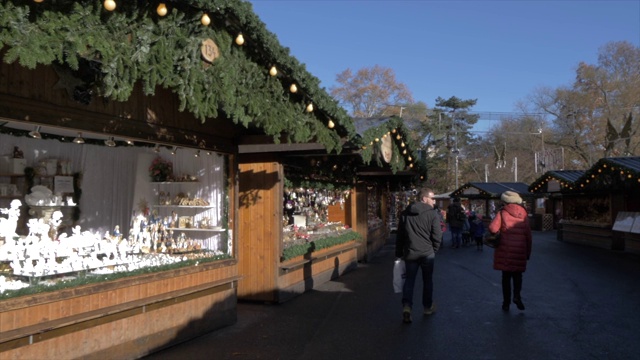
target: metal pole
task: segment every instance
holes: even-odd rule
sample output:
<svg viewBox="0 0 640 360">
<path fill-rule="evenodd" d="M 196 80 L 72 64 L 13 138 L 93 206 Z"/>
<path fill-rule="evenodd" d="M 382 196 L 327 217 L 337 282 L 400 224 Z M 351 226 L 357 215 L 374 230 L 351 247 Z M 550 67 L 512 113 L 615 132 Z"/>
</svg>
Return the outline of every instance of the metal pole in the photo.
<svg viewBox="0 0 640 360">
<path fill-rule="evenodd" d="M 457 190 L 459 186 L 458 181 L 458 151 L 456 148 L 455 165 L 455 176 L 456 190 Z"/>
</svg>

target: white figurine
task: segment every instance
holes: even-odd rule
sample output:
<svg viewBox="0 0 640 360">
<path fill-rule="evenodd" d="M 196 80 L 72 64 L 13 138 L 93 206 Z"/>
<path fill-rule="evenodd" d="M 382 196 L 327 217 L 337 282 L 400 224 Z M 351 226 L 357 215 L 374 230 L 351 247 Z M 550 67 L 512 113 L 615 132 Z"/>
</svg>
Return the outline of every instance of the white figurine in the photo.
<svg viewBox="0 0 640 360">
<path fill-rule="evenodd" d="M 0 237 L 4 237 L 5 241 L 12 238 L 16 236 L 16 230 L 20 214 L 20 208 L 22 204 L 20 200 L 14 199 L 10 204 L 10 208 L 4 209 L 0 209 L 0 212 L 9 216 L 5 219 L 6 218 L 0 218 Z"/>
</svg>

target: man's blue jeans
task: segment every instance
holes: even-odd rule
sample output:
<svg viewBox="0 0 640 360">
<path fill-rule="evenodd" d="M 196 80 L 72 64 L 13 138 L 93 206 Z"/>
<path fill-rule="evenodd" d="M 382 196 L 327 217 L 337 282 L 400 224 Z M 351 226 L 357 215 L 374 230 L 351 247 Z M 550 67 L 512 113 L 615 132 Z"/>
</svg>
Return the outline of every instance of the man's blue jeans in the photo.
<svg viewBox="0 0 640 360">
<path fill-rule="evenodd" d="M 425 309 L 427 309 L 431 307 L 433 303 L 432 295 L 433 291 L 433 283 L 432 279 L 434 267 L 435 254 L 427 257 L 422 257 L 416 260 L 405 260 L 406 270 L 406 276 L 403 291 L 402 302 L 403 306 L 407 306 L 412 307 L 413 303 L 413 296 L 416 279 L 419 268 L 422 270 L 423 290 L 422 299 L 422 303 Z"/>
<path fill-rule="evenodd" d="M 458 227 L 450 226 L 451 237 L 452 241 L 452 246 L 455 247 L 460 247 L 462 240 L 462 228 Z"/>
</svg>

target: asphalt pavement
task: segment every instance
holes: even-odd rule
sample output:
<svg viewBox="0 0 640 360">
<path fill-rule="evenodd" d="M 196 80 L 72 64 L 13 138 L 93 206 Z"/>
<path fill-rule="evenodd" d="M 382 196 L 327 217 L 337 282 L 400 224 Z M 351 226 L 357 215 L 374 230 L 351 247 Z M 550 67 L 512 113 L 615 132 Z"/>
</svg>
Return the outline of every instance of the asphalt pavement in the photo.
<svg viewBox="0 0 640 360">
<path fill-rule="evenodd" d="M 507 313 L 501 310 L 500 272 L 492 269 L 493 250 L 489 248 L 479 251 L 473 246 L 454 249 L 450 247 L 449 234 L 445 234 L 445 245 L 436 257 L 434 277 L 434 300 L 437 306 L 435 314 L 423 317 L 420 305 L 414 305 L 413 321 L 410 325 L 402 322 L 401 295 L 392 291 L 392 270 L 394 258 L 394 237 L 366 263 L 359 264 L 357 269 L 283 304 L 238 303 L 238 323 L 145 357 L 154 360 L 177 359 L 302 359 L 533 359 L 637 359 L 640 355 L 640 281 L 640 256 L 557 241 L 555 232 L 535 232 L 531 259 L 524 275 L 522 297 L 527 310 L 519 311 L 513 304 Z M 419 275 L 413 304 L 420 304 L 421 284 Z"/>
</svg>

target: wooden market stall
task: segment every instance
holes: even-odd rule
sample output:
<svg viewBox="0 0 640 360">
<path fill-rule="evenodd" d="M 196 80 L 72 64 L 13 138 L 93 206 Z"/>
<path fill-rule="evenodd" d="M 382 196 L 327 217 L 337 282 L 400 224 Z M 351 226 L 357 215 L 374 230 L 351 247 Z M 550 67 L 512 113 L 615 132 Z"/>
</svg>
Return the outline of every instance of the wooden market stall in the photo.
<svg viewBox="0 0 640 360">
<path fill-rule="evenodd" d="M 169 159 L 168 148 L 164 147 L 155 154 L 152 145 L 126 148 L 122 139 L 118 150 L 98 143 L 110 138 L 95 139 L 90 133 L 105 133 L 117 137 L 184 145 L 192 139 L 208 144 L 202 151 L 212 151 L 227 167 L 221 166 L 217 182 L 199 183 L 203 178 L 195 169 L 190 172 L 194 178 L 192 183 L 225 193 L 227 200 L 209 204 L 219 214 L 226 213 L 229 221 L 219 224 L 224 231 L 216 232 L 210 241 L 226 247 L 227 259 L 144 275 L 134 275 L 118 280 L 95 283 L 0 300 L 0 353 L 3 358 L 49 358 L 99 356 L 107 350 L 113 357 L 126 358 L 138 357 L 159 348 L 235 323 L 236 313 L 237 262 L 233 255 L 235 206 L 234 151 L 231 135 L 237 132 L 233 123 L 220 121 L 218 127 L 204 127 L 190 113 L 180 112 L 177 99 L 168 91 L 159 89 L 154 96 L 144 95 L 138 85 L 126 102 L 95 101 L 88 104 L 76 104 L 65 90 L 53 91 L 60 78 L 52 67 L 39 67 L 29 70 L 18 65 L 1 63 L 0 68 L 0 116 L 5 119 L 28 120 L 5 123 L 2 146 L 20 144 L 25 166 L 14 168 L 19 159 L 5 157 L 7 167 L 0 171 L 0 183 L 15 184 L 17 191 L 0 199 L 0 207 L 4 208 L 9 201 L 28 198 L 30 176 L 27 169 L 39 169 L 40 154 L 54 154 L 59 164 L 47 173 L 37 173 L 34 178 L 42 180 L 49 179 L 52 190 L 57 191 L 58 181 L 72 177 L 60 172 L 61 159 L 73 159 L 79 154 L 93 154 L 98 157 L 90 163 L 71 161 L 79 176 L 87 180 L 82 183 L 82 196 L 76 205 L 80 214 L 67 228 L 65 235 L 71 236 L 71 227 L 82 225 L 85 230 L 107 229 L 110 233 L 118 225 L 122 230 L 121 240 L 132 236 L 128 226 L 140 199 L 146 199 L 151 207 L 159 204 L 153 194 L 155 185 L 151 182 L 146 170 L 155 156 Z M 19 273 L 35 284 L 42 280 L 54 281 L 65 276 L 80 278 L 89 275 L 77 271 L 42 276 Z M 80 145 L 64 139 L 59 124 L 72 126 L 74 136 L 81 131 L 86 142 Z M 37 122 L 42 139 L 31 139 L 19 127 Z M 190 164 L 180 163 L 174 158 L 176 169 L 192 169 L 196 163 L 192 154 L 182 155 Z M 205 245 L 183 226 L 175 225 L 177 231 L 184 232 L 204 250 Z M 3 275 L 11 273 L 8 258 L 3 258 Z M 104 192 L 104 186 L 117 186 L 118 194 Z M 29 231 L 23 223 L 16 233 L 25 237 Z M 173 139 L 155 137 L 169 130 Z M 122 262 L 131 263 L 133 255 L 123 255 Z M 112 269 L 113 265 L 95 267 L 96 271 Z M 10 246 L 13 240 L 4 238 L 1 245 Z M 148 162 L 135 162 L 144 153 Z M 91 218 L 86 217 L 91 213 L 102 214 Z M 120 158 L 120 163 L 106 160 Z M 213 197 L 210 192 L 200 197 Z M 13 276 L 19 276 L 14 266 Z M 149 196 L 137 197 L 141 192 Z M 130 169 L 129 174 L 120 169 Z"/>
<path fill-rule="evenodd" d="M 564 241 L 614 250 L 622 250 L 636 253 L 640 253 L 640 222 L 636 221 L 640 214 L 640 205 L 637 200 L 640 196 L 640 157 L 613 157 L 601 159 L 597 162 L 573 183 L 566 183 L 561 187 L 562 201 L 562 218 L 559 222 L 558 239 Z"/>
<path fill-rule="evenodd" d="M 454 198 L 458 197 L 462 200 L 463 204 L 468 211 L 473 211 L 482 216 L 485 222 L 489 222 L 494 217 L 500 202 L 500 197 L 503 192 L 508 191 L 513 191 L 519 194 L 522 198 L 526 209 L 530 217 L 531 226 L 539 230 L 542 225 L 535 222 L 533 218 L 535 202 L 535 196 L 528 192 L 528 185 L 523 183 L 513 182 L 470 182 L 451 192 L 450 197 Z"/>
<path fill-rule="evenodd" d="M 364 150 L 370 152 L 362 156 L 369 159 L 367 164 L 360 167 L 357 173 L 359 181 L 355 189 L 357 202 L 356 206 L 357 222 L 354 227 L 366 241 L 362 243 L 359 252 L 359 259 L 363 261 L 383 247 L 387 241 L 392 230 L 396 225 L 399 211 L 406 205 L 410 198 L 406 193 L 414 189 L 425 179 L 426 167 L 409 134 L 411 133 L 405 126 L 401 118 L 397 116 L 389 117 L 363 118 L 355 118 L 354 122 L 358 136 L 362 141 Z"/>
<path fill-rule="evenodd" d="M 266 163 L 252 170 L 238 165 L 238 144 L 251 145 L 254 134 L 293 143 L 304 143 L 313 138 L 326 149 L 340 147 L 342 134 L 351 134 L 352 121 L 265 27 L 246 2 L 171 2 L 167 16 L 158 15 L 152 2 L 118 2 L 117 8 L 93 0 L 32 2 L 7 0 L 1 3 L 0 64 L 0 185 L 0 209 L 10 209 L 14 200 L 24 200 L 37 184 L 55 193 L 57 207 L 76 207 L 64 231 L 38 232 L 37 239 L 49 249 L 67 239 L 89 236 L 75 226 L 92 233 L 96 241 L 90 250 L 76 243 L 64 256 L 52 251 L 52 261 L 44 262 L 33 252 L 21 259 L 7 260 L 35 237 L 33 224 L 11 227 L 13 212 L 0 223 L 0 276 L 14 281 L 29 279 L 26 289 L 1 291 L 0 298 L 0 358 L 8 358 L 117 358 L 135 358 L 236 322 L 237 287 L 244 275 L 238 271 L 249 234 L 239 230 L 239 204 L 275 201 L 279 206 L 269 208 L 247 224 L 269 231 L 275 209 L 281 208 L 281 198 L 250 198 L 273 186 L 274 165 Z M 57 269 L 68 258 L 90 258 L 96 265 L 49 273 L 42 270 Z M 27 210 L 20 205 L 19 214 L 44 214 L 38 202 Z M 152 178 L 159 166 L 170 167 L 163 178 Z M 122 265 L 140 266 L 137 271 L 116 272 Z M 316 110 L 300 113 L 311 100 Z M 171 264 L 152 262 L 155 258 L 172 259 Z M 56 283 L 51 289 L 40 286 L 42 281 Z M 102 245 L 113 246 L 114 252 L 105 254 Z M 355 254 L 338 260 L 347 265 Z M 130 242 L 138 244 L 120 252 Z M 47 221 L 58 220 L 52 212 Z M 46 165 L 57 159 L 50 171 Z M 37 36 L 25 35 L 26 28 Z M 118 258 L 122 263 L 107 262 Z"/>
<path fill-rule="evenodd" d="M 357 267 L 357 254 L 358 234 L 351 229 L 353 204 L 350 187 L 334 191 L 323 190 L 311 184 L 286 187 L 285 159 L 269 154 L 242 154 L 242 145 L 239 169 L 240 184 L 239 223 L 238 235 L 243 240 L 240 246 L 238 260 L 243 279 L 238 288 L 238 298 L 245 300 L 267 302 L 284 302 L 317 286 Z M 271 149 L 280 146 L 275 144 Z"/>
<path fill-rule="evenodd" d="M 314 143 L 292 145 L 264 142 L 261 146 L 240 144 L 239 149 L 240 186 L 239 223 L 239 237 L 243 239 L 239 256 L 240 273 L 244 276 L 238 287 L 238 298 L 252 301 L 283 302 L 357 267 L 357 262 L 365 260 L 367 255 L 381 248 L 387 240 L 389 232 L 386 221 L 387 186 L 393 173 L 388 167 L 381 171 L 374 163 L 382 150 L 373 139 L 387 137 L 390 141 L 392 132 L 399 136 L 403 130 L 396 119 L 391 122 L 387 119 L 381 126 L 353 140 L 346 141 L 339 153 L 328 152 L 326 148 Z M 402 142 L 402 135 L 389 145 L 391 153 L 400 154 L 407 145 Z M 413 166 L 413 161 L 397 154 L 391 161 L 399 167 Z M 369 151 L 359 151 L 369 145 Z"/>
<path fill-rule="evenodd" d="M 536 217 L 543 217 L 547 224 L 549 218 L 553 218 L 552 229 L 559 229 L 559 223 L 563 218 L 563 202 L 562 189 L 570 189 L 574 187 L 577 180 L 584 175 L 585 171 L 581 170 L 555 170 L 547 172 L 533 182 L 529 187 L 529 192 L 544 196 L 539 200 L 543 201 L 536 208 Z M 548 230 L 546 226 L 543 229 Z"/>
</svg>

